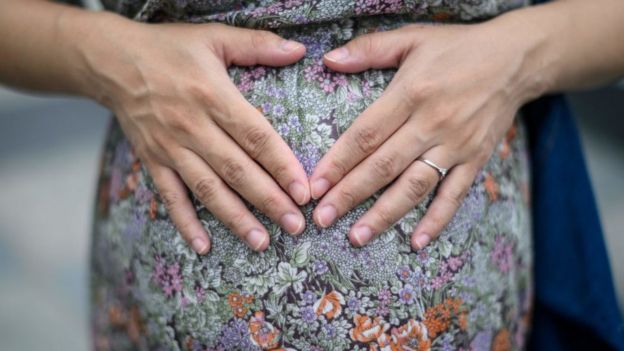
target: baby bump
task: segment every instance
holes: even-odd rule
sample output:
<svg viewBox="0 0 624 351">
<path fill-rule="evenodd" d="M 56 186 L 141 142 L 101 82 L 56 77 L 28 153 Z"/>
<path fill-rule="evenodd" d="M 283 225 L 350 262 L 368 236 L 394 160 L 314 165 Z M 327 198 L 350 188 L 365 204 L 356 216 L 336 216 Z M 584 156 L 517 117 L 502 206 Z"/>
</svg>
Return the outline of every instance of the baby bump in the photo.
<svg viewBox="0 0 624 351">
<path fill-rule="evenodd" d="M 264 253 L 254 253 L 218 220 L 196 201 L 197 214 L 211 233 L 213 245 L 210 254 L 198 257 L 182 240 L 167 215 L 148 174 L 136 158 L 117 124 L 113 123 L 104 154 L 94 233 L 92 279 L 96 343 L 138 349 L 232 350 L 424 350 L 441 347 L 487 349 L 494 346 L 520 349 L 526 332 L 531 296 L 530 220 L 527 195 L 529 166 L 526 157 L 526 135 L 519 120 L 497 147 L 493 155 L 478 176 L 459 211 L 440 237 L 425 249 L 414 253 L 410 247 L 410 232 L 425 212 L 430 198 L 417 206 L 370 244 L 362 248 L 353 247 L 346 238 L 350 227 L 372 204 L 381 190 L 324 230 L 314 226 L 311 216 L 315 201 L 301 208 L 306 218 L 305 233 L 293 238 L 249 204 L 249 208 L 268 229 L 272 243 Z M 372 70 L 358 74 L 345 75 L 326 69 L 320 61 L 322 54 L 354 34 L 343 29 L 305 29 L 290 36 L 305 43 L 308 50 L 302 62 L 283 68 L 255 67 L 229 69 L 233 81 L 250 103 L 260 110 L 291 148 L 309 175 L 320 158 L 364 109 L 380 96 L 395 72 L 391 70 Z"/>
</svg>

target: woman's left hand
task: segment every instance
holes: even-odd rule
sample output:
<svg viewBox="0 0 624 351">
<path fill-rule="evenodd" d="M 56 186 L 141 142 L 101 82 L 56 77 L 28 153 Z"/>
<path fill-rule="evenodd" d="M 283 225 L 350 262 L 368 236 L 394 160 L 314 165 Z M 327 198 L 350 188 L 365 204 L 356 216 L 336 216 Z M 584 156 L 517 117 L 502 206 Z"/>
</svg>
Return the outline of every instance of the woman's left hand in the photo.
<svg viewBox="0 0 624 351">
<path fill-rule="evenodd" d="M 515 114 L 521 105 L 539 94 L 539 83 L 528 78 L 533 61 L 532 50 L 539 36 L 511 31 L 495 19 L 481 24 L 463 25 L 408 25 L 394 30 L 363 35 L 326 54 L 323 62 L 333 70 L 350 73 L 371 69 L 398 68 L 392 80 L 381 96 L 363 112 L 341 136 L 318 164 L 310 179 L 312 197 L 317 199 L 323 196 L 314 211 L 314 220 L 320 227 L 326 227 L 381 188 L 395 180 L 378 199 L 371 209 L 354 224 L 349 233 L 350 242 L 361 247 L 396 222 L 421 201 L 435 188 L 441 177 L 437 170 L 419 159 L 427 159 L 449 170 L 425 215 L 415 228 L 411 240 L 412 249 L 421 249 L 440 233 L 453 217 L 480 169 L 489 158 L 495 147 L 512 124 Z"/>
</svg>

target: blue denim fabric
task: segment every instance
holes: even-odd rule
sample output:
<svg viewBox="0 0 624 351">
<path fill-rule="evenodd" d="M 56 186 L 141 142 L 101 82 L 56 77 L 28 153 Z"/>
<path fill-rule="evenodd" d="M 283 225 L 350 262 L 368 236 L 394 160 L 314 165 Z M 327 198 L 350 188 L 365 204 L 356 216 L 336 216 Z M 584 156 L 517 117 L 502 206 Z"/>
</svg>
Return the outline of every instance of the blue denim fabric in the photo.
<svg viewBox="0 0 624 351">
<path fill-rule="evenodd" d="M 529 131 L 533 184 L 532 192 L 533 206 L 535 261 L 535 306 L 533 318 L 533 331 L 529 341 L 529 350 L 624 350 L 624 325 L 617 304 L 608 258 L 598 214 L 583 155 L 579 136 L 570 110 L 564 97 L 560 95 L 542 97 L 523 108 Z"/>
</svg>

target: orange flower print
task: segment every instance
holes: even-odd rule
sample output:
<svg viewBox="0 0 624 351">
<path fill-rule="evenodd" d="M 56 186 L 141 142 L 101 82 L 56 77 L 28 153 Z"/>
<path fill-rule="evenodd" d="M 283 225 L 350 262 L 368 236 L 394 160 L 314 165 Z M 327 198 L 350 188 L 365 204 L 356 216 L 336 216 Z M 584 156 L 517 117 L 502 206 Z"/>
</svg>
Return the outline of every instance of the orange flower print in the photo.
<svg viewBox="0 0 624 351">
<path fill-rule="evenodd" d="M 342 311 L 342 307 L 345 303 L 343 295 L 337 291 L 333 291 L 325 295 L 314 304 L 313 307 L 317 315 L 324 315 L 327 319 L 331 319 L 340 315 Z"/>
<path fill-rule="evenodd" d="M 491 201 L 497 201 L 498 197 L 499 187 L 491 173 L 487 173 L 485 177 L 485 179 L 484 183 L 485 189 Z"/>
<path fill-rule="evenodd" d="M 246 316 L 249 310 L 244 304 L 249 304 L 253 302 L 253 295 L 247 295 L 249 294 L 242 295 L 237 292 L 233 292 L 227 295 L 227 299 L 230 306 L 234 315 L 239 318 L 242 318 Z"/>
<path fill-rule="evenodd" d="M 424 324 L 428 332 L 430 338 L 433 339 L 441 333 L 445 332 L 449 327 L 454 316 L 458 316 L 460 313 L 461 299 L 452 299 L 448 298 L 443 302 L 432 307 L 426 310 Z"/>
<path fill-rule="evenodd" d="M 497 334 L 494 338 L 492 345 L 492 351 L 508 351 L 512 348 L 510 340 L 510 335 L 507 329 L 503 327 Z"/>
<path fill-rule="evenodd" d="M 248 310 L 246 307 L 242 306 L 237 306 L 232 308 L 234 315 L 239 318 L 242 318 L 247 314 Z"/>
<path fill-rule="evenodd" d="M 365 343 L 371 342 L 376 340 L 383 335 L 385 331 L 389 329 L 389 324 L 384 322 L 380 316 L 376 317 L 372 319 L 368 316 L 365 315 L 355 314 L 354 318 L 354 322 L 355 326 L 350 331 L 350 337 L 354 340 Z"/>
<path fill-rule="evenodd" d="M 249 329 L 250 337 L 253 343 L 264 350 L 270 350 L 278 347 L 280 339 L 280 330 L 275 327 L 270 323 L 265 320 L 265 315 L 263 311 L 256 311 L 249 321 Z"/>
<path fill-rule="evenodd" d="M 233 292 L 233 293 L 228 294 L 227 300 L 228 298 L 228 303 L 232 308 L 240 306 L 242 306 L 243 300 L 242 296 L 237 292 Z"/>
<path fill-rule="evenodd" d="M 254 297 L 252 294 L 247 294 L 243 295 L 244 304 L 249 304 L 253 303 Z"/>
<path fill-rule="evenodd" d="M 415 321 L 414 319 L 410 319 L 407 323 L 397 328 L 393 328 L 391 333 L 392 337 L 391 344 L 392 346 L 391 351 L 428 351 L 431 346 L 431 342 L 428 337 L 426 327 L 423 323 Z"/>
<path fill-rule="evenodd" d="M 153 220 L 157 217 L 156 216 L 158 208 L 158 204 L 154 196 L 153 195 L 150 201 L 149 213 L 149 217 L 152 221 Z"/>
</svg>

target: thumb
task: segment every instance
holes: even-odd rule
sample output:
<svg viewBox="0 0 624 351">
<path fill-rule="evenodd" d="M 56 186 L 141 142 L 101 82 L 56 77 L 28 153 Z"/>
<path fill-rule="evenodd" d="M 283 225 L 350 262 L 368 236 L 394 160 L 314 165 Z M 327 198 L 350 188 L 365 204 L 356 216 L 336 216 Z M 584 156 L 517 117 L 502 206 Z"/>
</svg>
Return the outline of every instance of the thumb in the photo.
<svg viewBox="0 0 624 351">
<path fill-rule="evenodd" d="M 249 66 L 257 65 L 280 66 L 291 64 L 302 58 L 306 50 L 304 45 L 298 42 L 284 39 L 276 34 L 269 31 L 232 27 L 228 27 L 225 32 L 217 34 L 215 38 L 217 42 L 215 46 L 224 61 L 228 66 L 232 65 Z"/>
<path fill-rule="evenodd" d="M 401 63 L 414 44 L 414 41 L 410 39 L 409 32 L 398 30 L 392 30 L 385 32 L 380 32 L 361 35 L 350 41 L 345 45 L 329 52 L 324 55 L 324 63 L 330 68 L 337 71 L 348 73 L 360 72 L 371 68 L 380 69 L 400 66 Z"/>
</svg>

